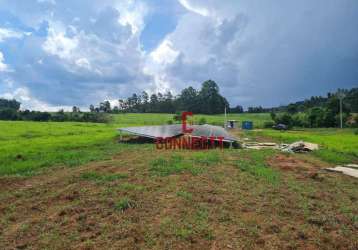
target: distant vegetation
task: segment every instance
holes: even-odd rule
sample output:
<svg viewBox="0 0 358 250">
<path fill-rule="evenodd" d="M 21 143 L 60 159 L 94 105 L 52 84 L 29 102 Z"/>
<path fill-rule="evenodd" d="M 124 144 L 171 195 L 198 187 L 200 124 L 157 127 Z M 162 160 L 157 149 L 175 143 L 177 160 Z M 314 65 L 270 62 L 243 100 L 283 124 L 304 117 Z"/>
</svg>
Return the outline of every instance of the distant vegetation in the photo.
<svg viewBox="0 0 358 250">
<path fill-rule="evenodd" d="M 337 127 L 340 123 L 340 107 L 339 94 L 343 94 L 345 97 L 342 103 L 342 115 L 344 126 L 354 127 L 358 127 L 358 116 L 351 115 L 351 113 L 358 113 L 358 88 L 354 88 L 350 90 L 339 90 L 335 93 L 328 93 L 326 97 L 311 97 L 310 99 L 303 101 L 289 104 L 289 105 L 271 109 L 271 115 L 273 120 L 277 123 L 281 123 L 291 127 L 308 127 L 312 128 L 327 127 Z"/>
<path fill-rule="evenodd" d="M 79 108 L 74 106 L 72 112 L 64 112 L 62 109 L 54 113 L 35 111 L 26 110 L 22 111 L 19 110 L 21 104 L 17 100 L 12 100 L 0 99 L 0 120 L 25 121 L 50 121 L 63 122 L 67 121 L 88 122 L 92 122 L 105 123 L 110 120 L 110 115 L 103 113 L 97 113 L 81 112 Z"/>
<path fill-rule="evenodd" d="M 99 106 L 90 105 L 90 112 L 81 112 L 79 108 L 74 106 L 72 112 L 65 112 L 62 110 L 54 113 L 24 110 L 20 112 L 20 103 L 15 100 L 0 99 L 0 120 L 46 121 L 56 121 L 61 122 L 68 121 L 105 123 L 111 121 L 112 116 L 107 114 L 148 113 L 178 114 L 182 111 L 191 111 L 195 114 L 211 115 L 214 114 L 223 114 L 226 107 L 229 114 L 241 114 L 238 119 L 242 121 L 243 106 L 238 105 L 231 109 L 227 99 L 220 94 L 218 85 L 213 80 L 208 80 L 203 83 L 201 89 L 197 90 L 192 87 L 184 88 L 179 95 L 173 96 L 170 91 L 165 94 L 159 93 L 149 96 L 144 90 L 141 95 L 135 94 L 126 99 L 118 99 L 118 105 L 111 106 L 109 101 L 100 102 Z M 286 106 L 270 108 L 256 107 L 249 107 L 245 113 L 271 113 L 271 119 L 266 119 L 264 124 L 260 124 L 260 127 L 270 128 L 276 124 L 286 124 L 288 128 L 297 127 L 317 128 L 322 127 L 338 127 L 340 122 L 340 115 L 338 93 L 343 93 L 345 97 L 343 103 L 343 120 L 345 127 L 358 127 L 358 88 L 354 88 L 350 90 L 339 90 L 334 93 L 328 93 L 326 97 L 316 96 L 310 98 L 303 101 L 292 103 Z M 223 124 L 223 118 L 219 121 L 211 121 L 211 117 L 200 117 L 196 124 L 209 123 L 219 125 Z M 176 121 L 171 119 L 167 119 L 164 123 L 170 124 Z"/>
<path fill-rule="evenodd" d="M 213 80 L 208 80 L 203 83 L 201 89 L 197 90 L 192 87 L 184 88 L 178 96 L 173 96 L 171 92 L 153 94 L 150 96 L 144 91 L 140 94 L 134 94 L 126 99 L 119 99 L 119 105 L 112 108 L 109 101 L 101 102 L 98 107 L 91 105 L 89 110 L 92 112 L 123 113 L 174 113 L 184 111 L 191 111 L 198 114 L 223 114 L 226 107 L 228 112 L 237 113 L 242 113 L 244 109 L 240 106 L 235 106 L 237 107 L 229 109 L 229 104 L 225 97 L 220 94 L 218 85 Z"/>
</svg>

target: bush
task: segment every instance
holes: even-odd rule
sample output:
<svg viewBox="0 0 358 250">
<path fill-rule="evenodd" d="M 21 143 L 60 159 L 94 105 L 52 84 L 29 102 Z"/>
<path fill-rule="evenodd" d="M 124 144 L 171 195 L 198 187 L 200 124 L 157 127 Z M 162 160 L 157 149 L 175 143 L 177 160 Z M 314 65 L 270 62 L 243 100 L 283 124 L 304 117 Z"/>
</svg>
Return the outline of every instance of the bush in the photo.
<svg viewBox="0 0 358 250">
<path fill-rule="evenodd" d="M 13 109 L 7 108 L 5 109 L 1 109 L 0 112 L 0 120 L 17 120 L 22 119 L 19 116 L 17 111 Z"/>
<path fill-rule="evenodd" d="M 274 122 L 270 121 L 266 121 L 265 123 L 264 121 L 264 128 L 271 128 L 275 125 Z"/>
<path fill-rule="evenodd" d="M 175 112 L 177 113 L 173 116 L 173 120 L 176 121 L 181 121 L 182 117 L 182 116 L 181 112 Z"/>
<path fill-rule="evenodd" d="M 86 122 L 103 123 L 108 123 L 112 121 L 112 117 L 108 114 L 104 113 L 84 113 L 80 119 L 78 120 L 81 121 Z"/>
<path fill-rule="evenodd" d="M 167 123 L 168 125 L 172 125 L 173 123 L 173 121 L 172 120 L 168 120 Z"/>
<path fill-rule="evenodd" d="M 206 119 L 203 117 L 199 119 L 199 125 L 203 125 L 207 123 Z"/>
<path fill-rule="evenodd" d="M 280 113 L 282 114 L 278 114 L 275 116 L 275 120 L 274 120 L 276 124 L 283 124 L 287 126 L 289 128 L 291 128 L 293 125 L 293 119 L 291 115 L 287 113 Z"/>
</svg>

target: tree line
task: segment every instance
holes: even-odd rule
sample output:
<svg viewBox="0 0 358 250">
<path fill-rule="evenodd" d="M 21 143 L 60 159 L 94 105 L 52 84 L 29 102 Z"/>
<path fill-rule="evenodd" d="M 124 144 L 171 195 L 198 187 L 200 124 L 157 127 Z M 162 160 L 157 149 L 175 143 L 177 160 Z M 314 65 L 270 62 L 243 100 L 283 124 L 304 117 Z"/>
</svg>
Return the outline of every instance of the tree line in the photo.
<svg viewBox="0 0 358 250">
<path fill-rule="evenodd" d="M 97 113 L 81 112 L 78 107 L 74 106 L 72 112 L 64 112 L 64 110 L 60 110 L 57 112 L 52 113 L 48 112 L 33 111 L 27 110 L 20 110 L 21 103 L 15 100 L 9 100 L 0 98 L 0 120 L 25 121 L 51 121 L 62 122 L 66 121 L 89 122 L 95 122 L 104 123 L 110 121 L 110 116 L 106 114 L 102 113 Z"/>
<path fill-rule="evenodd" d="M 344 102 L 345 107 L 349 112 L 354 113 L 358 113 L 358 88 L 353 88 L 351 89 L 339 89 L 335 92 L 328 92 L 326 96 L 313 96 L 308 99 L 288 104 L 289 105 L 282 105 L 278 107 L 264 108 L 262 106 L 252 107 L 248 107 L 247 113 L 260 113 L 283 112 L 287 112 L 292 114 L 299 112 L 306 112 L 308 109 L 316 107 L 325 107 L 332 104 L 332 98 L 333 102 L 337 102 L 339 93 L 344 95 L 343 104 Z"/>
<path fill-rule="evenodd" d="M 226 107 L 227 112 L 243 113 L 243 108 L 239 105 L 233 108 L 229 108 L 229 101 L 219 93 L 219 88 L 216 82 L 208 79 L 207 81 L 203 82 L 200 91 L 192 87 L 188 87 L 182 90 L 179 95 L 175 96 L 169 91 L 163 94 L 161 93 L 154 93 L 150 95 L 145 91 L 140 94 L 135 93 L 131 96 L 125 99 L 119 99 L 118 104 L 112 107 L 110 102 L 108 101 L 101 102 L 98 106 L 90 105 L 89 110 L 93 112 L 120 113 L 175 113 L 183 111 L 189 111 L 202 114 L 223 114 Z"/>
<path fill-rule="evenodd" d="M 244 112 L 242 106 L 238 105 L 230 109 L 229 102 L 220 94 L 218 85 L 212 80 L 203 82 L 200 90 L 190 87 L 183 89 L 178 96 L 173 96 L 169 91 L 164 94 L 160 93 L 148 95 L 144 90 L 141 94 L 135 94 L 125 99 L 119 99 L 117 104 L 112 107 L 109 101 L 101 102 L 97 107 L 90 105 L 90 112 L 82 112 L 78 107 L 74 106 L 72 112 L 65 112 L 62 110 L 53 113 L 25 110 L 20 110 L 21 104 L 15 100 L 0 99 L 0 120 L 48 121 L 108 122 L 112 119 L 109 113 L 178 113 L 182 111 L 191 111 L 198 114 L 222 114 L 226 107 L 227 113 L 240 113 Z M 329 93 L 325 96 L 314 96 L 308 99 L 283 106 L 270 108 L 256 107 L 249 107 L 246 112 L 251 113 L 271 113 L 272 122 L 267 122 L 264 126 L 269 127 L 280 123 L 291 127 L 338 127 L 340 122 L 339 97 L 339 93 L 345 96 L 342 109 L 343 113 L 343 121 L 346 126 L 358 126 L 358 116 L 353 113 L 358 113 L 358 88 L 354 88 L 349 90 L 339 90 L 333 93 Z"/>
<path fill-rule="evenodd" d="M 358 127 L 358 116 L 353 113 L 358 113 L 358 88 L 354 88 L 349 90 L 338 89 L 335 93 L 328 93 L 326 97 L 318 96 L 314 96 L 309 99 L 303 101 L 292 103 L 288 105 L 264 110 L 267 112 L 271 112 L 271 116 L 274 122 L 284 124 L 290 127 L 309 127 L 313 128 L 324 127 L 338 127 L 340 124 L 340 95 L 344 96 L 342 103 L 342 118 L 344 126 L 354 127 Z M 268 128 L 271 124 L 267 123 L 266 125 Z"/>
</svg>

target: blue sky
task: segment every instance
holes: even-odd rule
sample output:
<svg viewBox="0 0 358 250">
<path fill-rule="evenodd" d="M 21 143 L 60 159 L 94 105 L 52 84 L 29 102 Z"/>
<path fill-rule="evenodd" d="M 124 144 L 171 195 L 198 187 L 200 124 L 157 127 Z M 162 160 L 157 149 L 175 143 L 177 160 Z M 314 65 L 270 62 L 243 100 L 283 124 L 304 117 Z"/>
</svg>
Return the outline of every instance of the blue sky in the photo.
<svg viewBox="0 0 358 250">
<path fill-rule="evenodd" d="M 169 90 L 176 94 L 182 89 L 190 85 L 199 88 L 203 80 L 212 79 L 217 82 L 223 95 L 228 98 L 232 106 L 239 104 L 246 107 L 252 105 L 274 106 L 343 88 L 358 87 L 358 1 L 353 0 L 277 1 L 233 0 L 81 0 L 0 0 L 0 97 L 15 98 L 22 103 L 23 108 L 42 110 L 56 110 L 76 105 L 84 108 L 104 100 L 109 100 L 115 104 L 117 99 L 127 97 L 133 93 L 145 90 L 151 93 Z"/>
</svg>

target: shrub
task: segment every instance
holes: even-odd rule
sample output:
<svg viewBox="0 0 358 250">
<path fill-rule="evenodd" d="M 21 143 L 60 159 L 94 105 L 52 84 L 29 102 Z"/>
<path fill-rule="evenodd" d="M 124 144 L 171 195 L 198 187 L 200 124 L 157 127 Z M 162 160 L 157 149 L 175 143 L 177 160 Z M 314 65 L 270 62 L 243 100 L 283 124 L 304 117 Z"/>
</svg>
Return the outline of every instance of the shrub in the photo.
<svg viewBox="0 0 358 250">
<path fill-rule="evenodd" d="M 199 120 L 199 125 L 202 125 L 207 123 L 206 119 L 203 117 L 202 116 Z"/>
<path fill-rule="evenodd" d="M 270 121 L 266 121 L 265 123 L 264 121 L 264 128 L 272 128 L 274 126 L 274 122 Z"/>
<path fill-rule="evenodd" d="M 182 116 L 181 112 L 175 112 L 177 113 L 173 116 L 173 120 L 176 121 L 181 121 L 182 117 Z"/>
<path fill-rule="evenodd" d="M 293 121 L 292 116 L 288 113 L 280 113 L 282 114 L 278 114 L 275 116 L 275 120 L 274 120 L 276 124 L 283 124 L 287 126 L 289 128 L 291 128 L 293 125 Z"/>
</svg>

